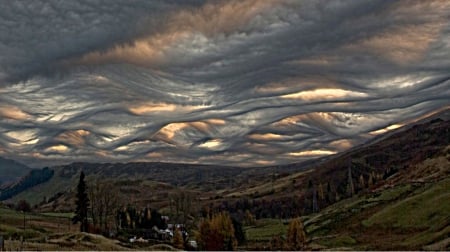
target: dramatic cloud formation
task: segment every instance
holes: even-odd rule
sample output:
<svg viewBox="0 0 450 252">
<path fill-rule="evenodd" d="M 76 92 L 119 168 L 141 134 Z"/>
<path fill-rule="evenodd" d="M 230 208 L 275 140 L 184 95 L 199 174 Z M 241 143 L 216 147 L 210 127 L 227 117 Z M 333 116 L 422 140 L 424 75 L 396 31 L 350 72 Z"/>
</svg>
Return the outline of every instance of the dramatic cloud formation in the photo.
<svg viewBox="0 0 450 252">
<path fill-rule="evenodd" d="M 3 2 L 0 14 L 0 155 L 21 161 L 32 166 L 40 166 L 79 161 L 102 162 L 150 161 L 189 162 L 248 166 L 290 163 L 340 152 L 417 118 L 450 105 L 450 2 L 437 0 L 386 1 L 248 0 L 209 1 L 125 0 L 29 1 L 12 0 Z"/>
</svg>

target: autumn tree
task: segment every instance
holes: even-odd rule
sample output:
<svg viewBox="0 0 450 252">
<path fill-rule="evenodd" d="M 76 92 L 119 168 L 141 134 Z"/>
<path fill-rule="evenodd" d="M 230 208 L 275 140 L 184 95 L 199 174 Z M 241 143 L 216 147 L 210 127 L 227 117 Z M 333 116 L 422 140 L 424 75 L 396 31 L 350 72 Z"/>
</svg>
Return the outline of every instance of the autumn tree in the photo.
<svg viewBox="0 0 450 252">
<path fill-rule="evenodd" d="M 300 218 L 295 218 L 290 221 L 287 232 L 287 238 L 286 242 L 289 250 L 299 250 L 303 249 L 306 243 L 306 233 L 305 233 L 303 224 Z"/>
<path fill-rule="evenodd" d="M 88 232 L 88 217 L 89 199 L 87 193 L 87 188 L 85 180 L 85 175 L 83 171 L 82 171 L 80 175 L 80 177 L 79 182 L 77 187 L 76 204 L 75 216 L 72 218 L 74 224 L 80 222 L 80 232 Z"/>
<path fill-rule="evenodd" d="M 237 245 L 237 241 L 235 237 L 235 232 L 232 221 L 228 213 L 222 212 L 209 219 L 205 219 L 200 223 L 199 228 L 197 235 L 197 238 L 200 249 L 205 250 L 216 250 L 214 251 L 222 250 L 234 250 Z"/>
<path fill-rule="evenodd" d="M 180 230 L 178 229 L 177 228 L 174 232 L 173 237 L 173 246 L 176 248 L 180 249 L 184 249 L 184 241 L 183 236 Z"/>
</svg>

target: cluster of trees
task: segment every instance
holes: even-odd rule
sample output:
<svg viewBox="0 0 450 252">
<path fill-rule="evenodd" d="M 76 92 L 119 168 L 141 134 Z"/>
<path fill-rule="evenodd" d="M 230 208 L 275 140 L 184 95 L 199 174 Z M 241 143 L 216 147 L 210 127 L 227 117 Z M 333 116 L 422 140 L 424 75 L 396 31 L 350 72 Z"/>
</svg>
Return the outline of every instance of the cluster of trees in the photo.
<svg viewBox="0 0 450 252">
<path fill-rule="evenodd" d="M 32 170 L 24 177 L 18 182 L 11 186 L 1 190 L 0 193 L 0 201 L 8 199 L 21 192 L 36 185 L 43 183 L 47 181 L 54 175 L 54 171 L 48 168 L 44 168 L 42 169 L 34 169 Z"/>
<path fill-rule="evenodd" d="M 185 223 L 189 220 L 192 220 L 197 212 L 197 208 L 194 203 L 195 201 L 195 195 L 189 192 L 185 191 L 179 191 L 169 195 L 169 211 L 171 214 L 171 218 L 176 222 L 181 223 Z"/>
<path fill-rule="evenodd" d="M 93 228 L 98 232 L 105 232 L 111 229 L 113 224 L 117 227 L 116 218 L 116 213 L 118 209 L 120 204 L 119 191 L 115 187 L 111 187 L 111 182 L 106 180 L 100 181 L 101 180 L 96 180 L 89 184 L 87 190 L 88 196 L 90 200 L 90 205 L 88 213 L 92 221 Z"/>
<path fill-rule="evenodd" d="M 321 209 L 342 199 L 354 196 L 358 193 L 366 191 L 372 188 L 378 181 L 382 180 L 395 173 L 398 170 L 393 168 L 388 169 L 383 172 L 378 172 L 374 170 L 368 170 L 359 165 L 355 164 L 350 161 L 345 176 L 334 176 L 339 179 L 329 180 L 325 183 L 321 182 L 313 182 L 313 180 L 309 180 L 304 201 L 304 209 L 303 214 L 307 214 L 317 212 Z"/>
<path fill-rule="evenodd" d="M 110 187 L 108 181 L 95 181 L 89 186 L 86 184 L 84 172 L 82 170 L 77 187 L 75 216 L 73 218 L 73 223 L 80 223 L 80 231 L 83 232 L 89 232 L 88 231 L 100 233 L 109 231 L 113 222 L 115 224 L 115 215 L 119 205 L 119 194 L 115 189 Z M 92 221 L 91 229 L 88 221 L 89 217 Z"/>
<path fill-rule="evenodd" d="M 351 197 L 360 192 L 366 191 L 373 187 L 376 183 L 384 178 L 393 174 L 398 169 L 387 169 L 384 173 L 373 169 L 368 169 L 350 161 L 347 170 L 342 171 L 331 179 L 326 181 L 322 182 L 317 178 L 311 178 L 305 186 L 304 194 L 296 194 L 269 200 L 263 199 L 253 199 L 245 198 L 229 200 L 203 207 L 200 211 L 203 217 L 215 213 L 226 211 L 240 220 L 244 219 L 248 211 L 257 219 L 268 218 L 279 218 L 286 219 L 317 212 L 326 207 L 344 198 Z"/>
<path fill-rule="evenodd" d="M 295 196 L 283 197 L 269 200 L 263 199 L 254 199 L 244 198 L 231 201 L 222 201 L 221 204 L 205 206 L 200 210 L 203 217 L 207 216 L 208 214 L 217 213 L 223 211 L 227 211 L 238 219 L 243 221 L 250 212 L 252 217 L 257 219 L 268 218 L 290 218 L 301 215 L 303 212 L 303 201 L 300 196 L 294 195 Z"/>
<path fill-rule="evenodd" d="M 97 180 L 93 181 L 88 185 L 86 181 L 84 172 L 81 172 L 79 182 L 77 188 L 75 217 L 73 219 L 73 223 L 80 223 L 80 231 L 85 232 L 104 233 L 109 234 L 111 230 L 125 229 L 129 230 L 140 229 L 151 229 L 154 225 L 161 229 L 165 229 L 167 225 L 158 212 L 149 208 L 138 210 L 134 207 L 130 205 L 121 208 L 121 202 L 119 190 L 110 186 L 112 181 L 102 180 L 104 181 Z"/>
<path fill-rule="evenodd" d="M 119 228 L 124 229 L 150 229 L 155 226 L 161 229 L 167 229 L 167 224 L 158 211 L 153 209 L 148 208 L 144 208 L 141 210 L 137 210 L 134 206 L 129 205 L 118 210 L 116 216 Z"/>
</svg>

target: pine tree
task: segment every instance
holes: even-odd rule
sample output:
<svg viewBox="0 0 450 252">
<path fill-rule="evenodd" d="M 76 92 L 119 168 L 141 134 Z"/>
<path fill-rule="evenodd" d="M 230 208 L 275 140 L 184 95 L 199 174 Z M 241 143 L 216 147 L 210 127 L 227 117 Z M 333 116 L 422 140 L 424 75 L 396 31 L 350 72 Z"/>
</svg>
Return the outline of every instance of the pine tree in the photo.
<svg viewBox="0 0 450 252">
<path fill-rule="evenodd" d="M 306 243 L 306 233 L 305 233 L 303 224 L 300 218 L 296 218 L 292 220 L 291 220 L 288 227 L 287 236 L 287 245 L 289 250 L 302 250 L 304 247 Z"/>
<path fill-rule="evenodd" d="M 327 182 L 327 195 L 326 197 L 327 203 L 332 203 L 335 199 L 334 194 L 331 187 L 331 183 L 329 182 Z"/>
<path fill-rule="evenodd" d="M 88 230 L 88 217 L 89 199 L 87 193 L 87 189 L 85 180 L 85 175 L 83 171 L 82 171 L 80 175 L 79 184 L 78 182 L 77 191 L 76 206 L 75 215 L 72 220 L 74 224 L 80 222 L 80 232 L 87 232 Z"/>
<path fill-rule="evenodd" d="M 349 197 L 353 197 L 351 196 L 355 195 L 355 190 L 353 182 L 352 174 L 351 169 L 352 163 L 350 159 L 348 167 L 348 177 L 347 192 L 347 196 Z"/>
<path fill-rule="evenodd" d="M 313 188 L 313 192 L 312 207 L 313 213 L 315 213 L 319 211 L 319 209 L 317 199 L 317 192 L 315 186 Z"/>
</svg>

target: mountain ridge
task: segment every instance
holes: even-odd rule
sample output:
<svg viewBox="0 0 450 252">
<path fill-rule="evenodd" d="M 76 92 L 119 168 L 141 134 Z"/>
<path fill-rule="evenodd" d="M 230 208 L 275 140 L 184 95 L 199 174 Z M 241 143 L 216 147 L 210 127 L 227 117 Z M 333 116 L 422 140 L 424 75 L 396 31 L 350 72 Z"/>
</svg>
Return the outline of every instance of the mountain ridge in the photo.
<svg viewBox="0 0 450 252">
<path fill-rule="evenodd" d="M 25 165 L 19 162 L 14 160 L 1 157 L 0 158 L 0 188 L 16 181 L 21 177 L 26 175 L 32 169 Z"/>
</svg>

